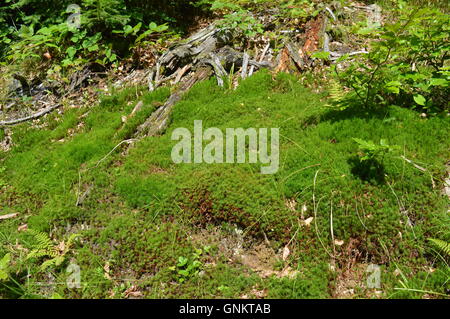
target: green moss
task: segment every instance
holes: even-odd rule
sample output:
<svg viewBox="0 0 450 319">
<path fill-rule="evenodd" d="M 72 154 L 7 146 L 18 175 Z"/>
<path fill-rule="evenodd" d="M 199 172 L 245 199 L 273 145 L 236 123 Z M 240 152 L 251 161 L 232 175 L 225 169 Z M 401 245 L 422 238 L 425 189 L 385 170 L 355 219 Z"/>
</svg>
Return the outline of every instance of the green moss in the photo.
<svg viewBox="0 0 450 319">
<path fill-rule="evenodd" d="M 350 258 L 356 258 L 356 262 L 386 264 L 385 296 L 399 292 L 393 289 L 400 285 L 390 264 L 394 260 L 406 269 L 412 287 L 445 293 L 445 263 L 434 259 L 439 272 L 425 280 L 417 269 L 429 264 L 433 255 L 426 241 L 428 237 L 448 239 L 450 223 L 447 211 L 448 200 L 441 195 L 438 185 L 445 172 L 444 164 L 450 155 L 449 117 L 422 118 L 412 110 L 390 107 L 375 113 L 354 109 L 338 112 L 326 110 L 322 97 L 302 87 L 295 77 L 283 73 L 274 79 L 268 72 L 258 72 L 233 91 L 220 89 L 212 79 L 198 84 L 175 106 L 169 127 L 164 135 L 144 138 L 130 146 L 123 145 L 110 154 L 111 150 L 124 139 L 132 138 L 136 129 L 169 95 L 169 88 L 146 94 L 142 87 L 113 92 L 85 114 L 83 109 L 65 111 L 61 119 L 52 119 L 48 128 L 36 129 L 24 124 L 13 128 L 15 147 L 3 157 L 8 190 L 0 194 L 0 203 L 21 215 L 18 220 L 0 225 L 6 245 L 13 245 L 18 237 L 16 229 L 22 223 L 28 223 L 28 227 L 47 231 L 57 229 L 55 236 L 63 238 L 64 228 L 87 225 L 84 248 L 75 250 L 74 257 L 86 271 L 87 287 L 73 297 L 106 297 L 113 290 L 121 294 L 123 278 L 137 280 L 147 297 L 238 297 L 250 291 L 254 285 L 268 290 L 268 296 L 276 298 L 326 298 L 332 294 L 329 254 L 336 252 L 336 269 L 345 269 Z M 170 151 L 176 142 L 169 139 L 173 130 L 182 126 L 192 131 L 194 120 L 203 120 L 203 127 L 234 128 L 280 128 L 280 169 L 275 175 L 261 175 L 259 164 L 173 164 Z M 214 268 L 205 268 L 203 276 L 191 278 L 183 283 L 167 284 L 176 280 L 170 270 L 180 256 L 189 256 L 196 247 L 191 235 L 212 225 L 226 229 L 242 229 L 248 242 L 262 242 L 266 236 L 275 250 L 290 244 L 291 254 L 285 265 L 302 271 L 296 278 L 261 278 L 239 264 L 220 259 Z M 368 174 L 358 155 L 358 147 L 352 137 L 378 142 L 382 138 L 402 149 L 385 157 L 378 170 Z M 122 124 L 122 117 L 129 115 L 138 101 L 144 102 L 142 110 Z M 82 205 L 75 206 L 80 190 L 84 192 L 89 186 L 91 190 Z M 111 266 L 112 281 L 105 280 L 103 267 L 108 262 Z M 332 246 L 331 227 L 335 239 L 344 241 L 343 246 Z M 416 297 L 424 294 L 402 292 L 401 297 Z M 421 170 L 402 159 L 401 155 L 427 170 Z M 286 203 L 293 200 L 297 203 L 296 211 L 289 208 Z M 302 220 L 314 216 L 313 222 L 307 227 Z M 357 257 L 346 255 L 350 247 Z"/>
</svg>

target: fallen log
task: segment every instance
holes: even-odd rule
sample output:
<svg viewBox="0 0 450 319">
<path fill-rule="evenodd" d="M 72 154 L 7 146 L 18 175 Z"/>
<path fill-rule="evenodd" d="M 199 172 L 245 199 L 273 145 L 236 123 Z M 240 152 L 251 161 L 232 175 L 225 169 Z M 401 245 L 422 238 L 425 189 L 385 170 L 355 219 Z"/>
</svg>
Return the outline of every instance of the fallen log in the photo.
<svg viewBox="0 0 450 319">
<path fill-rule="evenodd" d="M 47 114 L 60 107 L 62 105 L 58 103 L 54 105 L 40 111 L 29 116 L 24 117 L 7 121 L 0 121 L 0 127 L 3 127 L 17 124 L 32 120 L 37 119 Z"/>
<path fill-rule="evenodd" d="M 187 79 L 182 84 L 168 99 L 164 105 L 159 108 L 154 112 L 151 115 L 143 124 L 139 126 L 135 134 L 135 137 L 149 136 L 153 136 L 159 134 L 164 131 L 167 126 L 170 114 L 174 106 L 191 87 L 196 83 L 205 79 L 209 78 L 212 73 L 212 68 L 205 66 L 199 68 L 196 72 Z"/>
<path fill-rule="evenodd" d="M 198 32 L 179 45 L 171 48 L 157 59 L 155 67 L 149 73 L 148 84 L 150 92 L 154 90 L 162 83 L 175 79 L 175 83 L 181 83 L 179 87 L 168 99 L 165 104 L 152 113 L 148 119 L 136 129 L 135 137 L 152 136 L 159 134 L 167 127 L 169 117 L 173 107 L 194 84 L 208 78 L 214 73 L 216 77 L 219 86 L 224 86 L 224 79 L 228 74 L 231 69 L 242 67 L 242 76 L 246 78 L 248 66 L 255 68 L 272 68 L 272 64 L 268 61 L 264 61 L 263 58 L 270 46 L 266 47 L 260 61 L 253 60 L 245 53 L 238 52 L 226 44 L 232 40 L 230 31 L 218 28 L 215 24 L 213 24 Z M 189 69 L 194 69 L 194 72 L 188 73 Z M 159 79 L 160 75 L 164 78 Z"/>
</svg>

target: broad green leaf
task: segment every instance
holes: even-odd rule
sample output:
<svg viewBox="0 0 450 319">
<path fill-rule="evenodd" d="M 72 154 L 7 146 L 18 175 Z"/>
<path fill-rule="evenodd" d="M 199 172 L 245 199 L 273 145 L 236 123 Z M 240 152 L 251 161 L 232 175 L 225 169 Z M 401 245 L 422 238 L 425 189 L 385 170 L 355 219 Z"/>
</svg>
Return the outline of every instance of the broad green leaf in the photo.
<svg viewBox="0 0 450 319">
<path fill-rule="evenodd" d="M 448 83 L 449 82 L 445 79 L 441 78 L 432 78 L 430 81 L 430 85 L 433 86 L 446 86 Z"/>
<path fill-rule="evenodd" d="M 124 28 L 124 32 L 126 36 L 127 35 L 132 32 L 133 28 L 129 25 L 126 25 Z"/>
<path fill-rule="evenodd" d="M 400 91 L 401 82 L 397 81 L 391 81 L 387 83 L 386 84 L 386 89 L 389 91 L 387 92 L 398 94 Z"/>
<path fill-rule="evenodd" d="M 91 46 L 89 48 L 88 46 L 88 51 L 90 52 L 97 51 L 99 48 L 100 47 L 96 44 L 95 44 Z"/>
<path fill-rule="evenodd" d="M 413 97 L 415 102 L 419 105 L 424 106 L 425 106 L 426 101 L 425 97 L 420 94 L 418 94 Z"/>
<path fill-rule="evenodd" d="M 8 266 L 10 262 L 10 255 L 8 252 L 7 254 L 3 256 L 3 257 L 0 261 L 0 281 L 8 279 Z"/>
<path fill-rule="evenodd" d="M 8 266 L 10 262 L 10 254 L 8 253 L 3 256 L 3 257 L 0 261 L 0 270 L 4 270 L 7 269 Z"/>
<path fill-rule="evenodd" d="M 78 50 L 74 47 L 71 47 L 67 48 L 66 52 L 68 55 L 71 60 L 75 55 L 77 51 Z"/>
<path fill-rule="evenodd" d="M 177 266 L 179 267 L 183 267 L 184 266 L 188 263 L 188 259 L 184 257 L 179 257 Z"/>
</svg>

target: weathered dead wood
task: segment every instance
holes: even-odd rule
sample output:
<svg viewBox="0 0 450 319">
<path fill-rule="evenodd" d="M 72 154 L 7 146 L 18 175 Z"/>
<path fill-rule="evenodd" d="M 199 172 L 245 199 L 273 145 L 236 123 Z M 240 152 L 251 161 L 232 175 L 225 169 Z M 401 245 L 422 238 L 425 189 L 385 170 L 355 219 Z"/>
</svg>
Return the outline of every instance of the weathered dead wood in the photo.
<svg viewBox="0 0 450 319">
<path fill-rule="evenodd" d="M 309 56 L 313 53 L 318 51 L 320 48 L 319 46 L 323 37 L 325 30 L 327 20 L 324 15 L 319 15 L 316 19 L 309 21 L 305 26 L 305 32 L 303 36 L 304 44 L 302 48 L 302 52 Z"/>
<path fill-rule="evenodd" d="M 199 31 L 178 45 L 172 47 L 163 54 L 157 60 L 156 65 L 150 73 L 148 80 L 149 91 L 153 91 L 164 82 L 175 79 L 175 83 L 179 83 L 190 67 L 186 68 L 187 65 L 194 65 L 204 61 L 204 59 L 210 58 L 210 53 L 213 53 L 231 40 L 231 32 L 218 28 L 214 23 Z M 210 59 L 210 64 L 214 67 L 216 71 L 220 71 L 215 59 Z M 160 76 L 165 76 L 161 80 Z"/>
<path fill-rule="evenodd" d="M 355 51 L 347 53 L 341 53 L 330 51 L 330 59 L 331 61 L 335 61 L 339 59 L 341 57 L 345 55 L 352 56 L 362 54 L 367 54 L 370 52 L 363 50 L 359 51 Z"/>
<path fill-rule="evenodd" d="M 170 49 L 161 56 L 157 61 L 167 70 L 172 72 L 180 67 L 189 63 L 198 58 L 206 57 L 210 53 L 216 50 L 222 46 L 230 42 L 232 37 L 230 32 L 217 27 L 214 23 L 201 30 L 189 38 L 183 43 Z"/>
<path fill-rule="evenodd" d="M 232 67 L 238 68 L 246 64 L 252 67 L 252 72 L 255 68 L 272 67 L 270 63 L 262 60 L 258 62 L 251 60 L 242 53 L 238 52 L 226 45 L 231 42 L 233 34 L 230 30 L 219 27 L 214 23 L 199 31 L 178 45 L 172 47 L 164 53 L 157 59 L 155 67 L 150 72 L 148 80 L 149 91 L 153 91 L 164 82 L 175 79 L 175 83 L 180 82 L 187 70 L 186 65 L 198 66 L 199 65 L 208 64 L 212 66 L 217 77 L 218 84 L 223 87 L 223 78 Z M 244 77 L 246 76 L 248 67 L 245 67 L 245 73 Z M 165 76 L 161 80 L 159 76 Z"/>
<path fill-rule="evenodd" d="M 18 213 L 10 213 L 12 214 L 0 215 L 0 220 L 4 220 L 16 217 L 17 215 L 18 217 Z"/>
<path fill-rule="evenodd" d="M 3 127 L 17 124 L 32 120 L 37 119 L 47 114 L 60 107 L 62 105 L 58 103 L 31 115 L 26 117 L 15 119 L 7 121 L 0 121 L 0 127 Z"/>
<path fill-rule="evenodd" d="M 177 72 L 177 76 L 173 84 L 175 84 L 179 83 L 181 79 L 185 74 L 188 71 L 192 68 L 192 64 L 187 64 L 189 65 L 186 65 Z"/>
<path fill-rule="evenodd" d="M 151 71 L 148 77 L 148 87 L 150 92 L 154 91 L 155 90 L 155 86 L 153 81 L 154 75 L 154 71 Z"/>
<path fill-rule="evenodd" d="M 270 46 L 270 41 L 264 48 L 259 59 L 260 64 L 261 63 L 263 62 L 268 50 L 269 50 Z M 250 70 L 248 76 L 252 76 L 254 72 L 255 68 L 255 65 L 251 65 Z"/>
<path fill-rule="evenodd" d="M 325 52 L 330 52 L 330 38 L 328 34 L 326 33 L 324 33 L 324 37 L 323 50 Z"/>
<path fill-rule="evenodd" d="M 239 68 L 243 66 L 244 58 L 244 53 L 239 52 L 228 46 L 224 46 L 216 53 L 222 63 L 223 67 L 227 70 L 231 70 L 232 67 Z M 254 60 L 248 59 L 248 65 L 253 65 L 258 68 L 268 68 L 270 69 L 274 67 L 271 62 L 267 61 L 258 62 Z"/>
<path fill-rule="evenodd" d="M 337 21 L 337 19 L 332 10 L 328 7 L 325 8 L 325 9 L 330 15 L 333 19 L 333 21 Z"/>
<path fill-rule="evenodd" d="M 219 86 L 223 87 L 224 83 L 223 80 L 227 75 L 227 73 L 223 67 L 220 60 L 218 56 L 213 53 L 210 53 L 210 59 L 203 59 L 200 63 L 208 64 L 212 66 L 216 75 L 217 81 Z"/>
<path fill-rule="evenodd" d="M 247 72 L 249 60 L 249 55 L 245 52 L 243 56 L 243 62 L 241 74 L 241 78 L 244 79 L 247 77 Z"/>
<path fill-rule="evenodd" d="M 70 93 L 81 87 L 87 80 L 91 77 L 92 73 L 88 66 L 83 69 L 72 74 L 69 87 L 67 90 L 68 93 Z"/>
<path fill-rule="evenodd" d="M 156 110 L 143 124 L 139 126 L 135 135 L 137 137 L 148 136 L 152 136 L 156 135 L 160 133 L 166 128 L 168 123 L 169 117 L 174 106 L 191 87 L 196 83 L 203 80 L 208 78 L 212 73 L 211 68 L 206 66 L 198 69 L 195 73 L 182 83 L 182 84 L 168 99 L 165 104 Z"/>
<path fill-rule="evenodd" d="M 300 50 L 294 43 L 289 41 L 290 42 L 287 42 L 285 46 L 290 56 L 295 63 L 297 67 L 300 71 L 303 71 L 305 68 L 305 62 L 301 56 L 300 57 L 299 50 Z"/>
<path fill-rule="evenodd" d="M 284 72 L 288 72 L 289 70 L 290 62 L 291 60 L 288 49 L 285 47 L 279 54 L 276 60 L 276 64 L 275 73 Z"/>
</svg>

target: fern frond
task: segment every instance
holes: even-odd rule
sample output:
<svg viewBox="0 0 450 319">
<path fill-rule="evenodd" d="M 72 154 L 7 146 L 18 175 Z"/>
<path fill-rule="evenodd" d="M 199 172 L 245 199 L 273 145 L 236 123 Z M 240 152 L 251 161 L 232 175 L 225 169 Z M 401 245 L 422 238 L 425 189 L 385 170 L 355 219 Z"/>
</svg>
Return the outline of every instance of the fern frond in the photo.
<svg viewBox="0 0 450 319">
<path fill-rule="evenodd" d="M 49 267 L 54 266 L 58 266 L 62 264 L 65 259 L 65 255 L 69 252 L 70 248 L 74 242 L 81 235 L 77 234 L 71 234 L 67 240 L 66 245 L 63 240 L 59 245 L 55 245 L 46 233 L 38 232 L 31 229 L 27 231 L 34 237 L 35 242 L 33 245 L 31 252 L 27 255 L 26 259 L 48 257 L 52 259 L 45 260 L 39 267 L 42 272 Z"/>
<path fill-rule="evenodd" d="M 40 232 L 30 229 L 28 231 L 34 238 L 37 243 L 34 246 L 35 249 L 42 250 L 49 250 L 53 249 L 53 245 L 54 246 L 52 241 L 46 233 Z"/>
<path fill-rule="evenodd" d="M 40 232 L 30 229 L 27 231 L 33 236 L 36 243 L 33 244 L 32 251 L 27 255 L 26 259 L 34 258 L 47 257 L 54 257 L 59 256 L 52 241 L 46 233 Z"/>
<path fill-rule="evenodd" d="M 330 103 L 327 104 L 328 107 L 335 107 L 340 109 L 344 109 L 346 106 L 345 107 L 345 102 L 347 94 L 341 85 L 337 81 L 333 80 L 330 82 L 330 86 L 328 91 L 329 93 L 329 97 Z"/>
<path fill-rule="evenodd" d="M 71 246 L 72 246 L 74 241 L 82 235 L 78 234 L 71 234 L 68 239 L 67 241 L 66 248 L 67 246 L 66 250 L 69 250 Z"/>
<path fill-rule="evenodd" d="M 42 263 L 40 267 L 40 270 L 43 271 L 49 267 L 54 266 L 58 266 L 63 262 L 65 258 L 62 256 L 57 256 L 57 257 L 50 259 Z"/>
<path fill-rule="evenodd" d="M 444 253 L 449 257 L 450 257 L 450 243 L 447 242 L 439 239 L 432 238 L 428 238 L 428 239 L 433 245 Z"/>
<path fill-rule="evenodd" d="M 27 255 L 26 259 L 36 258 L 47 257 L 55 257 L 59 254 L 54 250 L 46 250 L 48 249 L 42 250 L 38 249 L 34 249 Z"/>
</svg>

